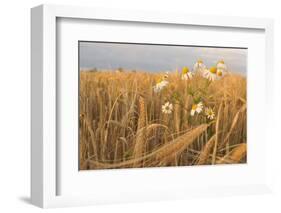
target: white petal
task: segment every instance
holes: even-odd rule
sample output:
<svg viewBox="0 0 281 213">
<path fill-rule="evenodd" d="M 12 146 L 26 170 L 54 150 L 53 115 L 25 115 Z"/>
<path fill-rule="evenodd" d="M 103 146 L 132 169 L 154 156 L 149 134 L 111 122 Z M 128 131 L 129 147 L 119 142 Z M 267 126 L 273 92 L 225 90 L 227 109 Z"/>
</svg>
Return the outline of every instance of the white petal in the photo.
<svg viewBox="0 0 281 213">
<path fill-rule="evenodd" d="M 207 71 L 205 70 L 203 77 L 209 80 L 211 80 L 211 74 L 208 69 Z"/>
<path fill-rule="evenodd" d="M 169 106 L 170 110 L 174 109 L 173 108 L 173 105 L 171 103 Z"/>
<path fill-rule="evenodd" d="M 187 80 L 188 79 L 186 74 L 182 74 L 182 78 L 181 76 L 182 80 Z"/>
<path fill-rule="evenodd" d="M 198 63 L 195 63 L 193 67 L 193 70 L 196 71 L 197 71 L 198 67 Z"/>
<path fill-rule="evenodd" d="M 162 82 L 162 86 L 164 86 L 164 87 L 168 85 L 170 83 L 168 81 L 164 80 Z"/>
<path fill-rule="evenodd" d="M 154 88 L 153 88 L 155 93 L 159 92 L 159 91 L 158 87 L 154 86 Z"/>
<path fill-rule="evenodd" d="M 217 65 L 217 69 L 221 69 L 226 70 L 226 65 L 222 63 L 218 63 Z"/>
<path fill-rule="evenodd" d="M 190 112 L 191 116 L 194 116 L 195 112 L 195 110 L 191 110 L 191 114 Z"/>
<path fill-rule="evenodd" d="M 200 67 L 202 70 L 207 68 L 206 67 L 203 63 L 200 65 Z"/>
</svg>

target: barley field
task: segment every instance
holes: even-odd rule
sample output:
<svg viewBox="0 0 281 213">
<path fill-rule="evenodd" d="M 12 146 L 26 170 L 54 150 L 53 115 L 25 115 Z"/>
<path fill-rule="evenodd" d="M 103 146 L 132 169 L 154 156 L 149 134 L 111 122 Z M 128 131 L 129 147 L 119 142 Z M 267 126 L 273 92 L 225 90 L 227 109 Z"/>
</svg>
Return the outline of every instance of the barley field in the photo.
<svg viewBox="0 0 281 213">
<path fill-rule="evenodd" d="M 230 72 L 218 80 L 211 81 L 203 77 L 198 73 L 194 74 L 191 78 L 183 78 L 182 71 L 159 72 L 155 73 L 142 71 L 133 71 L 96 70 L 92 71 L 80 71 L 79 122 L 79 160 L 80 170 L 130 168 L 182 166 L 247 163 L 247 111 L 246 88 L 246 77 L 241 75 Z"/>
</svg>

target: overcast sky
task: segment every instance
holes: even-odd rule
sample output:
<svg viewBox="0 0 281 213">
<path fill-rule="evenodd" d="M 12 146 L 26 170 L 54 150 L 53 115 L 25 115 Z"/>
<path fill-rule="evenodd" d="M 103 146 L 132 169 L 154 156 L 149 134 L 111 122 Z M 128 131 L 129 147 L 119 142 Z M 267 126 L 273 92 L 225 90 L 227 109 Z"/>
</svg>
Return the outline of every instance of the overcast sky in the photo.
<svg viewBox="0 0 281 213">
<path fill-rule="evenodd" d="M 116 69 L 120 67 L 132 70 L 144 70 L 153 72 L 171 70 L 185 66 L 192 68 L 194 63 L 201 58 L 208 67 L 214 65 L 218 60 L 223 59 L 228 67 L 230 71 L 246 74 L 247 66 L 247 49 L 221 48 L 200 47 L 184 46 L 147 45 L 145 44 L 129 44 L 107 43 L 85 42 L 80 42 L 80 69 L 88 69 L 92 68 L 103 69 Z"/>
</svg>

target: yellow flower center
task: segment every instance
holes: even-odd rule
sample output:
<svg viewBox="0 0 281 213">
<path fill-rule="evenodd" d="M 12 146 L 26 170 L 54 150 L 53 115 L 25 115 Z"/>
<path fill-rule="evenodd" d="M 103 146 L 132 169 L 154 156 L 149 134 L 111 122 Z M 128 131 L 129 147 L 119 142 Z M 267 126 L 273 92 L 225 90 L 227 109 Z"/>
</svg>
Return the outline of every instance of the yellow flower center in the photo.
<svg viewBox="0 0 281 213">
<path fill-rule="evenodd" d="M 187 67 L 183 67 L 182 72 L 182 74 L 185 74 L 189 72 L 189 68 Z"/>
<path fill-rule="evenodd" d="M 221 59 L 218 63 L 224 64 L 224 61 L 222 60 Z"/>
<path fill-rule="evenodd" d="M 196 110 L 197 108 L 197 104 L 193 104 L 192 106 L 192 110 Z"/>
<path fill-rule="evenodd" d="M 217 72 L 217 68 L 215 67 L 211 67 L 210 70 L 211 73 L 216 74 Z"/>
<path fill-rule="evenodd" d="M 203 62 L 200 58 L 197 62 L 197 63 L 202 64 Z"/>
<path fill-rule="evenodd" d="M 222 75 L 222 71 L 219 71 L 218 70 L 217 75 L 221 77 Z"/>
</svg>

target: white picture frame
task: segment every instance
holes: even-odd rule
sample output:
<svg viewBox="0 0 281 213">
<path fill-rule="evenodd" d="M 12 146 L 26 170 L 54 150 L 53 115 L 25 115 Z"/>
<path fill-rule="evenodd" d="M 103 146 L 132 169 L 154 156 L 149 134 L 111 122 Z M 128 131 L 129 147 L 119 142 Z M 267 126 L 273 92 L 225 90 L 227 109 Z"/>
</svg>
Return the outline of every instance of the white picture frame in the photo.
<svg viewBox="0 0 281 213">
<path fill-rule="evenodd" d="M 58 137 L 57 127 L 58 113 L 57 109 L 58 105 L 57 94 L 60 82 L 57 78 L 57 53 L 58 19 L 67 19 L 113 21 L 134 23 L 152 23 L 156 25 L 169 27 L 176 26 L 197 26 L 214 28 L 237 29 L 251 29 L 264 32 L 262 39 L 264 50 L 261 61 L 260 76 L 256 80 L 257 84 L 262 83 L 259 92 L 264 95 L 261 105 L 257 112 L 261 112 L 266 107 L 273 103 L 271 91 L 273 91 L 273 33 L 273 21 L 269 19 L 207 16 L 199 15 L 155 13 L 143 11 L 128 11 L 108 9 L 67 6 L 42 5 L 31 9 L 31 53 L 32 61 L 31 65 L 32 94 L 31 113 L 32 111 L 31 124 L 32 137 L 31 146 L 31 203 L 44 208 L 53 207 L 100 204 L 98 203 L 135 202 L 146 200 L 155 200 L 176 199 L 188 197 L 260 193 L 269 192 L 271 187 L 270 154 L 271 144 L 271 116 L 264 116 L 263 121 L 266 131 L 260 133 L 264 141 L 261 145 L 266 151 L 263 156 L 266 160 L 263 166 L 259 168 L 253 168 L 254 174 L 264 174 L 250 185 L 248 180 L 230 185 L 226 182 L 221 184 L 200 187 L 200 182 L 194 182 L 193 187 L 187 186 L 180 188 L 172 184 L 168 187 L 165 181 L 159 181 L 158 188 L 152 188 L 152 192 L 141 191 L 141 183 L 139 188 L 124 190 L 117 188 L 113 193 L 106 189 L 104 193 L 91 195 L 82 190 L 79 194 L 61 194 L 59 188 L 61 181 L 67 181 L 60 178 L 61 167 L 59 165 L 60 154 L 57 143 Z M 109 178 L 108 174 L 118 175 L 122 178 L 124 174 L 137 179 L 163 175 L 167 175 L 173 168 L 162 170 L 152 169 L 146 170 L 139 170 L 132 173 L 125 170 L 118 174 L 108 170 L 106 174 L 99 174 L 99 180 Z M 196 168 L 197 171 L 202 169 L 206 172 L 213 172 L 213 179 L 219 174 L 223 174 L 235 169 L 240 175 L 240 168 L 247 171 L 248 167 L 217 167 L 213 169 L 206 167 Z M 181 168 L 173 171 L 180 177 L 187 168 Z M 178 183 L 182 185 L 185 181 L 179 178 Z M 77 183 L 69 182 L 67 186 L 75 185 Z M 83 176 L 90 176 L 90 173 L 84 173 Z M 126 188 L 133 188 L 130 184 Z M 70 191 L 78 189 L 73 187 Z M 253 83 L 250 87 L 256 87 Z M 165 188 L 159 191 L 159 187 Z M 121 197 L 119 193 L 123 193 Z"/>
</svg>

